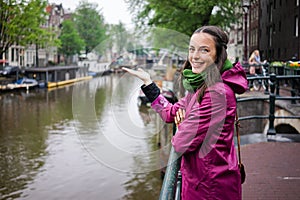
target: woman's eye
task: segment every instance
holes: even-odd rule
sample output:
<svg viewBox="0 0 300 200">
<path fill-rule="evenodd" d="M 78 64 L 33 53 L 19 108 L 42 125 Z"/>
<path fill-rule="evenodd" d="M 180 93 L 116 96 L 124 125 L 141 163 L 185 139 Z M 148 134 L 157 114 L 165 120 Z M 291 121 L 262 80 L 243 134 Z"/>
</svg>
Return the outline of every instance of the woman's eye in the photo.
<svg viewBox="0 0 300 200">
<path fill-rule="evenodd" d="M 189 52 L 194 52 L 195 50 L 195 49 L 190 47 L 189 50 Z"/>
<path fill-rule="evenodd" d="M 196 51 L 199 52 L 202 54 L 207 54 L 209 51 L 209 49 L 205 48 L 200 48 Z M 193 53 L 197 50 L 193 47 L 190 47 L 189 50 L 190 53 Z"/>
<path fill-rule="evenodd" d="M 207 49 L 200 49 L 200 52 L 204 54 L 208 53 L 210 51 Z"/>
</svg>

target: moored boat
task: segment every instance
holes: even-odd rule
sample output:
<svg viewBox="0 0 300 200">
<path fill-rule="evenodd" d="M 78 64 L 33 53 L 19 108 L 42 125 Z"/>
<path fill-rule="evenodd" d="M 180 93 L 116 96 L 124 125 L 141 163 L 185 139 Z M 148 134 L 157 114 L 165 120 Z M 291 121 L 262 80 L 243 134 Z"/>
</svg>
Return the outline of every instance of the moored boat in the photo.
<svg viewBox="0 0 300 200">
<path fill-rule="evenodd" d="M 32 79 L 24 77 L 25 78 L 18 79 L 16 82 L 7 84 L 5 85 L 1 85 L 0 88 L 2 90 L 9 90 L 20 89 L 24 89 L 29 90 L 27 89 L 32 88 L 38 86 L 38 82 L 34 79 Z"/>
</svg>

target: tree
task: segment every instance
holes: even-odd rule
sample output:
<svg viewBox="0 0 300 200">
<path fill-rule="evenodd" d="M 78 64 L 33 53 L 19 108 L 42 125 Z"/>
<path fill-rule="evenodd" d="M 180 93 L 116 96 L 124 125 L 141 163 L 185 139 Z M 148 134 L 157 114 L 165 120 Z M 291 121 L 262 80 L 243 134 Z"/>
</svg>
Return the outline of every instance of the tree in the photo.
<svg viewBox="0 0 300 200">
<path fill-rule="evenodd" d="M 229 26 L 232 22 L 236 21 L 236 16 L 237 14 L 235 9 L 240 5 L 240 0 L 170 0 L 166 1 L 154 0 L 127 0 L 127 1 L 132 12 L 135 13 L 135 20 L 134 20 L 139 27 L 150 26 L 172 29 L 184 34 L 191 35 L 195 30 L 201 26 L 210 24 L 213 25 L 219 25 L 224 28 Z"/>
<path fill-rule="evenodd" d="M 132 50 L 133 48 L 133 44 L 135 37 L 135 35 L 130 33 L 130 31 L 126 29 L 125 25 L 121 22 L 117 23 L 119 24 L 106 24 L 106 36 L 105 40 L 101 42 L 98 46 L 96 46 L 94 50 L 101 55 L 108 54 L 110 55 L 110 59 L 115 59 L 115 56 L 119 56 L 123 54 L 127 50 Z"/>
<path fill-rule="evenodd" d="M 30 44 L 34 44 L 45 45 L 53 40 L 52 33 L 42 27 L 42 24 L 45 24 L 47 15 L 45 8 L 46 8 L 47 2 L 46 0 L 0 0 L 0 35 L 1 33 L 0 42 L 0 58 L 2 58 L 3 53 L 7 51 L 9 47 L 14 44 L 18 44 L 24 46 Z"/>
<path fill-rule="evenodd" d="M 65 58 L 65 63 L 67 63 L 68 58 L 73 55 L 78 54 L 79 54 L 81 50 L 83 50 L 85 45 L 83 40 L 80 37 L 77 31 L 73 22 L 74 21 L 68 20 L 64 20 L 62 24 L 61 34 L 60 34 L 59 38 L 61 42 L 61 45 L 59 49 L 59 52 L 63 54 Z"/>
<path fill-rule="evenodd" d="M 109 32 L 110 38 L 113 42 L 114 45 L 117 51 L 117 54 L 122 54 L 127 47 L 127 45 L 129 41 L 129 34 L 126 29 L 124 24 L 121 22 L 118 23 L 120 24 L 112 25 L 111 24 Z"/>
<path fill-rule="evenodd" d="M 74 21 L 79 34 L 82 39 L 84 40 L 85 44 L 85 52 L 86 54 L 90 52 L 98 45 L 104 40 L 106 39 L 106 31 L 103 17 L 97 9 L 98 5 L 94 3 L 90 3 L 84 0 L 82 0 L 79 4 L 79 5 L 76 9 L 74 17 Z"/>
</svg>

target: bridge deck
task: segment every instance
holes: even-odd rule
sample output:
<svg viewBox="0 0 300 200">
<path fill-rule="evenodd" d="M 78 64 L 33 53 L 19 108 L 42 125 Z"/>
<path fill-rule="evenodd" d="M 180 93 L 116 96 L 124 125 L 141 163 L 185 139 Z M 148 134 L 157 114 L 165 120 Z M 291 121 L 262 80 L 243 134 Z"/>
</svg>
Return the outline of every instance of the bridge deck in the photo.
<svg viewBox="0 0 300 200">
<path fill-rule="evenodd" d="M 299 155 L 300 149 L 300 143 L 292 142 L 264 142 L 252 144 L 244 145 L 241 148 L 242 162 L 244 163 L 247 175 L 245 183 L 242 186 L 242 200 L 268 199 L 277 200 L 291 200 L 300 199 L 300 192 L 299 188 L 300 182 L 300 159 Z"/>
</svg>

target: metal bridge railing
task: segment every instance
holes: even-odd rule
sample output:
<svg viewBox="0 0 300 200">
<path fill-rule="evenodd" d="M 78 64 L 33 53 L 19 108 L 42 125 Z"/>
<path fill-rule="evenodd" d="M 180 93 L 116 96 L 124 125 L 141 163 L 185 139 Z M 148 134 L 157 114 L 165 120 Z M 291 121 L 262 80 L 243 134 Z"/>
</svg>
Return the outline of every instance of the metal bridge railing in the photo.
<svg viewBox="0 0 300 200">
<path fill-rule="evenodd" d="M 296 104 L 296 100 L 300 100 L 300 96 L 296 96 L 295 87 L 295 80 L 300 80 L 300 75 L 291 75 L 277 76 L 274 74 L 270 74 L 270 75 L 263 77 L 248 77 L 248 80 L 263 79 L 268 79 L 270 90 L 269 97 L 251 97 L 239 98 L 238 97 L 237 102 L 241 102 L 255 100 L 268 100 L 269 102 L 269 115 L 253 115 L 241 117 L 239 117 L 239 120 L 262 119 L 269 119 L 269 125 L 267 133 L 269 135 L 275 135 L 276 133 L 275 126 L 274 128 L 274 123 L 275 119 L 300 119 L 300 116 L 275 116 L 275 101 L 278 100 L 291 100 L 291 104 Z M 285 80 L 283 79 L 287 79 L 292 81 L 291 94 L 291 96 L 279 96 L 279 80 Z"/>
</svg>

